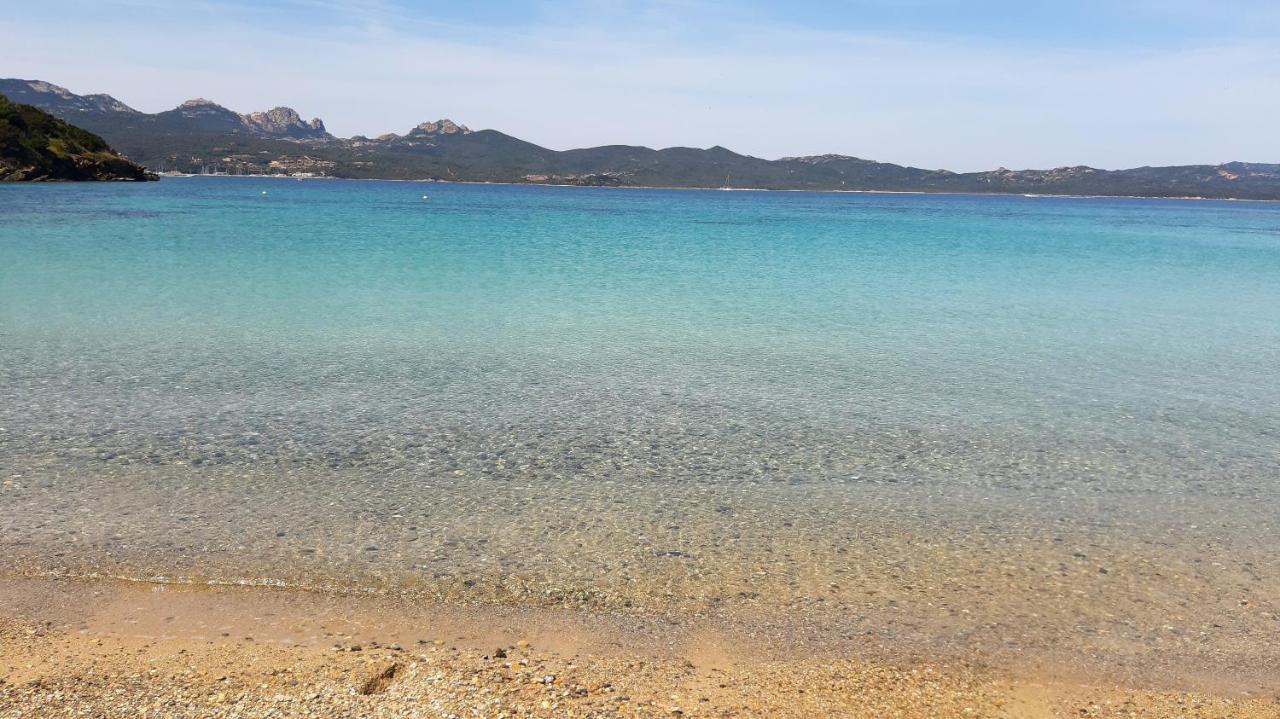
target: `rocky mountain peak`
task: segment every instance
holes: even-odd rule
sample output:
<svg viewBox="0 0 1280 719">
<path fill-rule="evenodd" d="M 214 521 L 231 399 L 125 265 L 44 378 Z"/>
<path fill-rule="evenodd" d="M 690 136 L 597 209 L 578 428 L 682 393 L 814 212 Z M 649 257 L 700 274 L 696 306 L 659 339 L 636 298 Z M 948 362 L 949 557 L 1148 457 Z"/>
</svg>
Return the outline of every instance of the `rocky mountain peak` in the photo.
<svg viewBox="0 0 1280 719">
<path fill-rule="evenodd" d="M 264 113 L 252 113 L 240 116 L 245 126 L 251 132 L 273 137 L 309 138 L 314 139 L 328 138 L 329 134 L 324 127 L 324 121 L 318 117 L 306 123 L 293 107 L 273 107 Z"/>
<path fill-rule="evenodd" d="M 205 127 L 216 127 L 230 131 L 244 131 L 258 136 L 288 139 L 323 140 L 332 139 L 320 118 L 305 122 L 293 108 L 279 106 L 264 112 L 253 112 L 241 115 L 225 107 L 204 98 L 196 98 L 187 101 L 178 106 L 174 112 L 189 119 L 204 123 L 216 123 Z"/>
<path fill-rule="evenodd" d="M 432 122 L 425 122 L 416 126 L 412 132 L 416 132 L 424 134 L 441 135 L 470 134 L 473 132 L 464 125 L 459 125 L 448 119 L 442 119 Z"/>
<path fill-rule="evenodd" d="M 313 119 L 309 122 L 303 121 L 300 115 L 292 108 L 284 107 L 276 107 L 266 112 L 253 112 L 243 116 L 244 123 L 252 131 L 270 135 L 297 136 L 316 136 L 327 135 L 323 121 L 318 118 Z"/>
<path fill-rule="evenodd" d="M 61 98 L 68 100 L 76 96 L 66 88 L 43 81 L 36 80 L 34 81 L 26 81 L 27 86 L 34 92 L 56 95 Z"/>
<path fill-rule="evenodd" d="M 100 111 L 107 112 L 138 113 L 138 111 L 108 94 L 92 94 L 84 96 L 84 100 Z"/>
<path fill-rule="evenodd" d="M 104 94 L 77 95 L 66 88 L 48 82 L 37 80 L 0 79 L 0 93 L 5 95 L 18 102 L 47 106 L 64 112 L 85 113 L 93 112 L 137 114 L 138 111 L 121 102 L 110 95 Z"/>
<path fill-rule="evenodd" d="M 258 123 L 266 124 L 270 126 L 283 127 L 293 125 L 302 124 L 301 116 L 292 108 L 279 106 L 265 112 L 255 112 L 249 113 L 246 117 Z"/>
<path fill-rule="evenodd" d="M 180 114 L 189 116 L 235 114 L 230 110 L 218 104 L 204 98 L 195 98 L 186 101 L 179 105 L 175 110 Z"/>
</svg>

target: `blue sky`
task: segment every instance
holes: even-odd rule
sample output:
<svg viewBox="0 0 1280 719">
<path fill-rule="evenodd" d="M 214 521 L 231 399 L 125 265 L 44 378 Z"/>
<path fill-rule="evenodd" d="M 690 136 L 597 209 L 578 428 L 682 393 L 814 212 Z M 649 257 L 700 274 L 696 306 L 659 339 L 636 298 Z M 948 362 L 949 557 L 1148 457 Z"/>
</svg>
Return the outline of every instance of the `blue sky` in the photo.
<svg viewBox="0 0 1280 719">
<path fill-rule="evenodd" d="M 834 152 L 921 166 L 964 170 L 1085 164 L 1107 167 L 1248 160 L 1280 163 L 1280 1 L 1077 0 L 1073 2 L 900 0 L 795 1 L 791 2 L 680 0 L 422 2 L 415 0 L 293 0 L 288 2 L 119 0 L 48 1 L 9 8 L 0 24 L 0 75 L 44 79 L 80 92 L 107 92 L 144 111 L 158 111 L 200 95 L 242 112 L 283 104 L 323 119 L 336 135 L 399 133 L 419 122 L 446 116 L 475 128 L 492 127 L 556 149 L 614 143 L 727 147 L 763 157 Z"/>
</svg>

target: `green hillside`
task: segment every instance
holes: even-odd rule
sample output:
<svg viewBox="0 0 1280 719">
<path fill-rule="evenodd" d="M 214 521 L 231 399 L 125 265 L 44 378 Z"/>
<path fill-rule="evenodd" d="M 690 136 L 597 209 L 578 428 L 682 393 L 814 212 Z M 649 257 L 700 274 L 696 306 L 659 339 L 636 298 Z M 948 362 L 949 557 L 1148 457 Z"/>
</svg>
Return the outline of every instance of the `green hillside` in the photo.
<svg viewBox="0 0 1280 719">
<path fill-rule="evenodd" d="M 0 95 L 0 181 L 107 180 L 144 180 L 156 178 L 142 167 L 120 156 L 101 138 L 31 106 L 11 102 L 7 97 Z"/>
</svg>

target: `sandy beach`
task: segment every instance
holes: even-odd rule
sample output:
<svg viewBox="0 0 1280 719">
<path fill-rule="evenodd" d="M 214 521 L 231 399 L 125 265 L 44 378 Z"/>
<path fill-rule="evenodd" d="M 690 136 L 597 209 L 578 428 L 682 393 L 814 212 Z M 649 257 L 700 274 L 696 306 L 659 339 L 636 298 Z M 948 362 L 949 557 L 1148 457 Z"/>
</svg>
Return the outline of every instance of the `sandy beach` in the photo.
<svg viewBox="0 0 1280 719">
<path fill-rule="evenodd" d="M 378 597 L 329 596 L 266 588 L 179 587 L 120 581 L 11 578 L 0 582 L 0 717 L 94 716 L 207 717 L 524 717 L 661 716 L 716 717 L 1205 717 L 1243 719 L 1280 716 L 1280 696 L 1182 692 L 1082 680 L 1060 672 L 994 667 L 975 657 L 947 660 L 891 655 L 870 647 L 861 657 L 772 657 L 767 647 L 652 620 L 646 632 L 605 616 L 576 612 L 450 607 L 405 607 Z"/>
</svg>

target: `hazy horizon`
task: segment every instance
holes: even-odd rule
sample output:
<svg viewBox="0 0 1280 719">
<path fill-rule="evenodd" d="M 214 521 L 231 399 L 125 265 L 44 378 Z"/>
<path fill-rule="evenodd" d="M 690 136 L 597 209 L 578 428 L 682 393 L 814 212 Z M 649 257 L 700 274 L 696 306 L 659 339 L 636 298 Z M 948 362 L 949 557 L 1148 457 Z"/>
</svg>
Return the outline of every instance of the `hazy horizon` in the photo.
<svg viewBox="0 0 1280 719">
<path fill-rule="evenodd" d="M 497 2 L 476 8 L 381 0 L 294 0 L 260 8 L 237 0 L 191 2 L 178 10 L 152 0 L 50 2 L 11 11 L 0 31 L 0 75 L 48 81 L 80 94 L 107 93 L 144 112 L 159 112 L 198 95 L 242 113 L 283 105 L 324 121 L 332 134 L 375 136 L 445 117 L 475 129 L 492 128 L 554 150 L 624 143 L 654 147 L 719 145 L 760 158 L 836 153 L 907 165 L 961 171 L 1089 165 L 1100 168 L 1280 161 L 1270 124 L 1280 109 L 1280 49 L 1272 40 L 1280 26 L 1280 7 L 1254 0 L 1204 7 L 1201 2 L 1086 1 L 1069 8 L 1039 8 L 1008 2 L 973 4 L 860 0 L 829 7 L 802 1 L 782 9 L 755 2 Z M 49 42 L 54 26 L 66 42 Z"/>
</svg>

